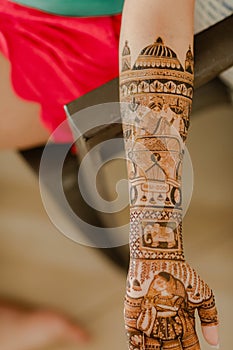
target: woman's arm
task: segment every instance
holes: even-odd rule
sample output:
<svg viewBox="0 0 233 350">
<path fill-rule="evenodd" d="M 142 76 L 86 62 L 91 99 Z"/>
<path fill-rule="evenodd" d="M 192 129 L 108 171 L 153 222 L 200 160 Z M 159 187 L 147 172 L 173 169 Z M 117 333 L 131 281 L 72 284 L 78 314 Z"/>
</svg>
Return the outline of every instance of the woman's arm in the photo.
<svg viewBox="0 0 233 350">
<path fill-rule="evenodd" d="M 210 345 L 218 345 L 217 314 L 212 291 L 191 267 L 185 261 L 182 242 L 182 212 L 181 173 L 184 145 L 188 131 L 193 92 L 194 59 L 193 54 L 193 33 L 194 1 L 180 0 L 175 1 L 169 0 L 126 0 L 123 15 L 120 49 L 120 96 L 123 103 L 122 114 L 126 153 L 128 160 L 128 169 L 131 205 L 130 206 L 130 265 L 127 284 L 131 286 L 127 293 L 125 305 L 125 320 L 130 349 L 134 349 L 134 335 L 138 334 L 142 340 L 142 349 L 152 346 L 156 349 L 167 348 L 172 344 L 174 349 L 200 349 L 195 330 L 194 317 L 195 308 L 198 310 L 204 336 Z M 166 289 L 170 295 L 182 296 L 188 300 L 183 313 L 186 318 L 182 324 L 182 332 L 178 326 L 175 332 L 170 331 L 173 325 L 166 321 L 167 328 L 162 331 L 155 325 L 150 337 L 137 329 L 137 318 L 140 312 L 139 298 L 146 295 L 155 275 L 159 275 L 160 285 L 157 281 L 153 287 L 156 293 Z"/>
</svg>

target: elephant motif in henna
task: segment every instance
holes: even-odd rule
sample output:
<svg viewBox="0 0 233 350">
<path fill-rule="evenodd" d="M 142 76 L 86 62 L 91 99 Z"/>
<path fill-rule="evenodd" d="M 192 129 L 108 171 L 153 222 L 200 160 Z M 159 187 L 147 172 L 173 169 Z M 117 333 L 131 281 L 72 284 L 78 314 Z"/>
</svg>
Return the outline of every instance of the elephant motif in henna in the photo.
<svg viewBox="0 0 233 350">
<path fill-rule="evenodd" d="M 201 350 L 195 328 L 195 311 L 197 309 L 202 326 L 215 326 L 219 323 L 213 293 L 209 287 L 185 261 L 183 250 L 182 227 L 182 203 L 181 182 L 184 145 L 187 135 L 193 95 L 193 56 L 190 47 L 186 55 L 185 65 L 182 65 L 174 51 L 164 43 L 160 36 L 156 41 L 142 49 L 135 63 L 131 66 L 131 51 L 127 42 L 122 54 L 122 70 L 120 78 L 120 86 L 121 100 L 124 104 L 123 109 L 123 128 L 125 132 L 125 147 L 128 158 L 128 169 L 131 201 L 130 210 L 130 263 L 125 304 L 125 322 L 130 350 Z"/>
</svg>

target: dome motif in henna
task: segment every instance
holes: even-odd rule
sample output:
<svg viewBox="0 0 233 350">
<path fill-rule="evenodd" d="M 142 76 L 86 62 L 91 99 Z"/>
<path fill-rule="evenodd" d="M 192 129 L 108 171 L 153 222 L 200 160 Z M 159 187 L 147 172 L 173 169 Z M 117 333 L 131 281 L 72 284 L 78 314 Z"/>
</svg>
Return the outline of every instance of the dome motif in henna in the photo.
<svg viewBox="0 0 233 350">
<path fill-rule="evenodd" d="M 164 45 L 163 41 L 160 36 L 158 38 L 155 43 L 146 47 L 141 51 L 140 55 L 161 56 L 164 57 L 177 58 L 177 57 L 174 51 Z"/>
<path fill-rule="evenodd" d="M 156 41 L 151 45 L 146 46 L 140 53 L 136 62 L 133 67 L 133 70 L 152 68 L 156 67 L 156 68 L 176 70 L 183 72 L 184 70 L 174 51 L 165 45 L 164 44 L 162 39 L 159 36 Z"/>
<path fill-rule="evenodd" d="M 137 58 L 135 63 L 131 65 L 130 45 L 126 42 L 123 52 L 122 59 L 122 69 L 120 79 L 120 95 L 129 102 L 136 101 L 137 104 L 148 107 L 156 112 L 161 112 L 164 106 L 169 106 L 173 116 L 170 120 L 171 124 L 178 128 L 182 139 L 186 140 L 187 131 L 189 124 L 189 117 L 191 109 L 191 104 L 193 96 L 193 82 L 194 60 L 192 51 L 190 46 L 186 54 L 184 65 L 182 65 L 176 53 L 169 47 L 164 44 L 163 40 L 159 37 L 154 43 L 143 48 Z M 160 98 L 161 102 L 159 105 L 153 102 L 155 96 Z"/>
</svg>

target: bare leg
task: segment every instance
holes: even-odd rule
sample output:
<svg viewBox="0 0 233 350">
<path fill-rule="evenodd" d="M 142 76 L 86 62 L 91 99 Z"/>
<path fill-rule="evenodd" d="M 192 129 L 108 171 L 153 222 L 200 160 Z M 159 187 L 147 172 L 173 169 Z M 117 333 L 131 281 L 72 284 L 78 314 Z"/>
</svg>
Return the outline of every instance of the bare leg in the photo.
<svg viewBox="0 0 233 350">
<path fill-rule="evenodd" d="M 42 124 L 39 117 L 40 106 L 35 103 L 27 102 L 17 97 L 12 88 L 10 80 L 10 65 L 6 58 L 0 53 L 0 77 L 1 75 L 0 84 L 0 149 L 23 149 L 28 148 L 46 143 L 49 136 L 49 132 Z"/>
<path fill-rule="evenodd" d="M 0 306 L 0 348 L 6 350 L 29 350 L 51 344 L 58 341 L 65 341 L 75 343 L 80 343 L 88 340 L 88 336 L 86 332 L 63 316 L 56 312 L 41 310 L 29 312 L 19 308 L 4 304 Z"/>
<path fill-rule="evenodd" d="M 65 316 L 53 311 L 44 310 L 26 311 L 18 307 L 6 304 L 0 304 L 0 349 L 9 350 L 30 350 L 59 341 L 65 341 L 79 343 L 87 340 L 88 336 L 86 332 L 66 318 Z M 34 103 L 24 101 L 16 96 L 12 88 L 10 80 L 10 65 L 6 58 L 0 54 L 0 149 L 24 149 L 45 144 L 49 136 L 49 132 L 42 125 L 39 117 L 40 107 Z"/>
</svg>

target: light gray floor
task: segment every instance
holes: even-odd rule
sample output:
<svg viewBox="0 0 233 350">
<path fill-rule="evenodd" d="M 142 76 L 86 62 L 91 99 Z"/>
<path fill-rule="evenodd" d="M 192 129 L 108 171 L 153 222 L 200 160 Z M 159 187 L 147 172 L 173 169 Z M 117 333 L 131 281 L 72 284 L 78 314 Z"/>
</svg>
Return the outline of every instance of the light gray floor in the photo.
<svg viewBox="0 0 233 350">
<path fill-rule="evenodd" d="M 32 173 L 16 153 L 5 151 L 0 153 L 0 189 L 1 193 L 0 210 L 0 295 L 39 305 L 57 308 L 81 320 L 94 336 L 90 346 L 84 347 L 88 350 L 127 349 L 124 334 L 122 311 L 125 282 L 125 275 L 95 250 L 74 243 L 61 235 L 49 220 L 41 202 L 37 180 Z M 195 177 L 193 198 L 184 222 L 185 248 L 187 259 L 209 283 L 215 292 L 221 319 L 221 350 L 230 350 L 232 342 L 231 332 L 233 311 L 232 302 L 232 292 L 233 288 L 232 271 L 233 253 L 232 216 L 233 140 L 232 136 L 233 128 L 232 108 L 228 105 L 219 105 L 213 109 L 209 108 L 198 112 L 193 120 L 190 130 L 188 145 L 194 168 Z M 71 350 L 72 347 L 57 345 L 54 350 Z M 210 349 L 207 345 L 203 344 L 202 350 Z"/>
</svg>

